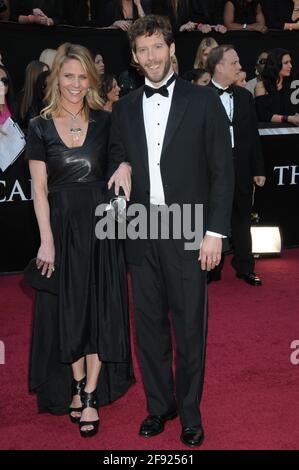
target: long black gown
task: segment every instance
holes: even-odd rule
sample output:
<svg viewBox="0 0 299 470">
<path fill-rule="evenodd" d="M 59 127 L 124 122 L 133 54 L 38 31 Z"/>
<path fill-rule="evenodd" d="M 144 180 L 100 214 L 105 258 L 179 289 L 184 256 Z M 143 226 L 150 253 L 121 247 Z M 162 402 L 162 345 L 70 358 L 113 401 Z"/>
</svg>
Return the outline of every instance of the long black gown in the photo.
<svg viewBox="0 0 299 470">
<path fill-rule="evenodd" d="M 135 380 L 131 360 L 126 269 L 122 248 L 117 240 L 98 240 L 95 235 L 95 226 L 98 220 L 95 216 L 95 209 L 99 203 L 105 202 L 105 171 L 110 123 L 110 115 L 103 111 L 91 111 L 86 137 L 82 146 L 77 148 L 68 148 L 61 139 L 52 119 L 46 120 L 38 116 L 30 121 L 26 155 L 26 159 L 45 161 L 47 168 L 51 227 L 53 232 L 55 247 L 55 263 L 59 277 L 59 296 L 44 292 L 37 291 L 35 305 L 29 383 L 30 389 L 37 393 L 39 411 L 60 414 L 67 414 L 71 399 L 71 386 L 72 376 L 71 363 L 88 354 L 97 353 L 103 363 L 98 382 L 97 393 L 100 405 L 107 404 L 121 396 Z"/>
</svg>

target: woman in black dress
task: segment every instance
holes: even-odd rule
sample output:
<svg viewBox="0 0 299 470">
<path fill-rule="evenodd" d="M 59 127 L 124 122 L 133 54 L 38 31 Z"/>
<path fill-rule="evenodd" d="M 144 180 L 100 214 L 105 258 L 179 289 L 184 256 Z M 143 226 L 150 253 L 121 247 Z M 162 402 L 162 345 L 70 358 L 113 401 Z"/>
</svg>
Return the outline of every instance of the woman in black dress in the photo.
<svg viewBox="0 0 299 470">
<path fill-rule="evenodd" d="M 199 8 L 200 0 L 152 0 L 152 13 L 164 16 L 168 16 L 171 23 L 172 28 L 174 32 L 193 31 L 197 28 L 199 22 L 200 16 L 200 10 Z M 202 32 L 206 33 L 211 30 L 203 30 Z"/>
<path fill-rule="evenodd" d="M 274 2 L 273 0 L 262 0 L 262 5 L 263 13 L 265 17 L 267 27 L 270 29 L 275 29 L 282 30 L 286 31 L 299 30 L 299 0 L 282 0 Z"/>
<path fill-rule="evenodd" d="M 226 1 L 224 11 L 224 23 L 228 30 L 242 31 L 254 31 L 263 33 L 267 33 L 267 28 L 265 23 L 265 19 L 263 14 L 260 0 L 229 0 L 231 1 Z"/>
<path fill-rule="evenodd" d="M 109 403 L 123 394 L 134 381 L 131 363 L 126 282 L 126 269 L 121 247 L 116 240 L 97 240 L 95 234 L 95 209 L 98 204 L 105 202 L 105 172 L 110 121 L 110 115 L 101 109 L 101 104 L 98 94 L 98 79 L 92 58 L 88 50 L 81 46 L 66 43 L 58 49 L 47 84 L 46 101 L 48 105 L 39 116 L 30 121 L 26 157 L 29 161 L 34 193 L 34 205 L 40 232 L 41 243 L 37 256 L 37 266 L 45 277 L 58 276 L 58 295 L 38 290 L 36 298 L 30 370 L 30 388 L 37 393 L 39 411 L 60 414 L 70 413 L 71 422 L 79 422 L 80 432 L 83 437 L 95 435 L 99 426 L 98 405 Z"/>
<path fill-rule="evenodd" d="M 146 16 L 141 4 L 141 0 L 110 0 L 105 7 L 104 12 L 104 20 L 102 24 L 103 26 L 117 28 L 127 31 L 130 27 L 133 22 L 140 17 Z"/>
<path fill-rule="evenodd" d="M 63 19 L 63 2 L 60 0 L 10 0 L 10 19 L 19 23 L 24 24 L 37 24 L 45 26 L 52 26 L 56 24 L 60 24 Z"/>
<path fill-rule="evenodd" d="M 255 99 L 258 117 L 260 122 L 288 123 L 299 126 L 298 104 L 292 103 L 291 96 L 294 91 L 291 87 L 292 65 L 292 59 L 290 53 L 286 50 L 278 48 L 270 51 L 264 68 L 262 74 L 262 81 L 257 83 L 255 90 Z"/>
</svg>

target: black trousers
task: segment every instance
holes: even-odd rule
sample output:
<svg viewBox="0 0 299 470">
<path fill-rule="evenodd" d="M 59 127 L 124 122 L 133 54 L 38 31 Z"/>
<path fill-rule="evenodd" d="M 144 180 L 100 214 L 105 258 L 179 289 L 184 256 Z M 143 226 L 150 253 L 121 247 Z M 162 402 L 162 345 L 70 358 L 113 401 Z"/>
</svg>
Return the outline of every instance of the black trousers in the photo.
<svg viewBox="0 0 299 470">
<path fill-rule="evenodd" d="M 166 414 L 177 409 L 183 426 L 194 426 L 202 424 L 199 408 L 203 385 L 207 323 L 207 299 L 206 274 L 202 271 L 198 260 L 185 260 L 178 253 L 172 240 L 150 240 L 142 264 L 130 266 L 133 288 L 137 345 L 149 414 L 154 415 Z M 172 314 L 176 347 L 175 366 L 176 372 L 174 381 L 173 366 L 173 349 L 169 316 L 169 309 Z"/>
<path fill-rule="evenodd" d="M 232 261 L 232 265 L 237 272 L 241 274 L 245 274 L 254 271 L 255 262 L 252 253 L 252 242 L 250 229 L 251 225 L 251 220 L 252 198 L 250 194 L 241 194 L 236 192 L 235 195 L 233 204 L 231 221 L 232 239 L 234 254 Z"/>
</svg>

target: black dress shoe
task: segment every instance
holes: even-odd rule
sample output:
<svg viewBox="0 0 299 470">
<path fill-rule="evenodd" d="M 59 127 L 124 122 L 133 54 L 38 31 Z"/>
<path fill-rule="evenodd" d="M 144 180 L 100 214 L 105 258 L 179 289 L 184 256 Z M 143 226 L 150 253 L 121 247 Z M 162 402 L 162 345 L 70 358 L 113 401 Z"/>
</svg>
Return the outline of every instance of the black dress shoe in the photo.
<svg viewBox="0 0 299 470">
<path fill-rule="evenodd" d="M 257 286 L 260 285 L 262 285 L 262 282 L 260 278 L 253 272 L 247 273 L 245 274 L 239 273 L 237 271 L 236 276 L 237 277 L 242 279 L 249 284 Z"/>
<path fill-rule="evenodd" d="M 177 412 L 173 412 L 165 415 L 149 415 L 142 423 L 139 431 L 139 435 L 142 437 L 151 437 L 159 434 L 164 431 L 164 425 L 166 421 L 171 420 L 172 420 L 177 417 Z"/>
<path fill-rule="evenodd" d="M 181 441 L 186 445 L 190 447 L 200 446 L 202 443 L 204 439 L 204 434 L 202 426 L 194 426 L 190 427 L 182 427 Z"/>
</svg>

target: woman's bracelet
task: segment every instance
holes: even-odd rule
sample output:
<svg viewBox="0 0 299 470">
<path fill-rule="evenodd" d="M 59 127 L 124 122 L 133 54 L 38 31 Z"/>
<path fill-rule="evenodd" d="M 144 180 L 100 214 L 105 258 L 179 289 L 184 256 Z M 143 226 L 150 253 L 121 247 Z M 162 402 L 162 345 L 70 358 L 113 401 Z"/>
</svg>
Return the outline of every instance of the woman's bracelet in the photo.
<svg viewBox="0 0 299 470">
<path fill-rule="evenodd" d="M 28 23 L 33 24 L 34 22 L 34 16 L 32 15 L 28 15 Z"/>
</svg>

